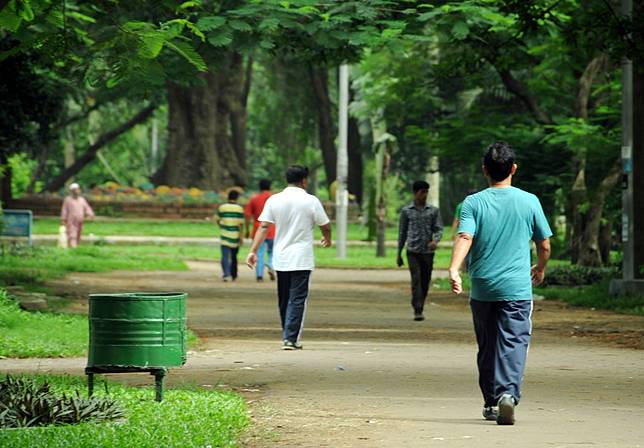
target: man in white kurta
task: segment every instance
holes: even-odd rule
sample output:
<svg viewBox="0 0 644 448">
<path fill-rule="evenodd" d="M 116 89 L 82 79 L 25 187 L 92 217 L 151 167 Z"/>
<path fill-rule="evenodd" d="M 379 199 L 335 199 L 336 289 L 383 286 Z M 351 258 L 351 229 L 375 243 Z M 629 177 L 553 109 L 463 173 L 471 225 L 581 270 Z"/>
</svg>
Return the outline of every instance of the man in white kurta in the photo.
<svg viewBox="0 0 644 448">
<path fill-rule="evenodd" d="M 61 212 L 61 218 L 62 224 L 66 227 L 68 243 L 68 247 L 77 247 L 80 242 L 84 219 L 87 217 L 91 219 L 95 214 L 85 198 L 80 195 L 80 186 L 76 183 L 72 183 L 69 187 L 70 194 L 64 199 Z"/>
</svg>

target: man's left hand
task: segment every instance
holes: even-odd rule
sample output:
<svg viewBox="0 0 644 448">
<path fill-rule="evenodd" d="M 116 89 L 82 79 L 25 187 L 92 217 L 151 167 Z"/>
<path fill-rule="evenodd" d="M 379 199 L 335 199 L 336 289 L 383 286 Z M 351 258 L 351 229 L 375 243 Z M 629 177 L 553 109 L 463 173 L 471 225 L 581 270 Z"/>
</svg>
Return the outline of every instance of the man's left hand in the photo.
<svg viewBox="0 0 644 448">
<path fill-rule="evenodd" d="M 531 269 L 531 273 L 532 285 L 537 286 L 543 283 L 545 275 L 545 269 L 539 269 L 537 265 L 533 265 Z"/>
<path fill-rule="evenodd" d="M 437 246 L 438 246 L 438 242 L 436 241 L 431 241 L 428 246 L 429 246 L 429 249 L 433 251 L 436 250 Z"/>
<path fill-rule="evenodd" d="M 329 238 L 323 237 L 321 240 L 321 245 L 326 248 L 331 246 L 332 242 L 331 241 Z"/>
</svg>

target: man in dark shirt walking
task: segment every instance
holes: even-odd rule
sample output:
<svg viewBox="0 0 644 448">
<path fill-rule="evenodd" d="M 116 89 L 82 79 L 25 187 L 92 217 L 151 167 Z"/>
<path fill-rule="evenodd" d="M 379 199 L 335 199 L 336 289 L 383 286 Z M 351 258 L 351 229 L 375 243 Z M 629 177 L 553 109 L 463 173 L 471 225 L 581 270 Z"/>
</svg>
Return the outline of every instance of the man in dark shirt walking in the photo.
<svg viewBox="0 0 644 448">
<path fill-rule="evenodd" d="M 433 266 L 434 253 L 442 236 L 443 225 L 439 210 L 434 206 L 427 204 L 427 197 L 430 186 L 426 181 L 416 181 L 413 185 L 414 201 L 402 208 L 400 214 L 397 263 L 399 267 L 403 266 L 402 251 L 406 242 L 407 248 L 407 257 L 411 278 L 411 285 L 412 297 L 411 302 L 414 312 L 414 320 L 419 321 L 424 320 L 423 311 L 430 284 Z"/>
</svg>

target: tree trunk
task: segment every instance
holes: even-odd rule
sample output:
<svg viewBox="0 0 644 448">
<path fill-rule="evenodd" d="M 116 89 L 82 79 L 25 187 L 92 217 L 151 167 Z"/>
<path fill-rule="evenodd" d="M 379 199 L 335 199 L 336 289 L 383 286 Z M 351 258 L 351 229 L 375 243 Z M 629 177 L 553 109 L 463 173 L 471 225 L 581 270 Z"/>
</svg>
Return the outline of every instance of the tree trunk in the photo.
<svg viewBox="0 0 644 448">
<path fill-rule="evenodd" d="M 612 232 L 613 222 L 609 220 L 610 221 L 602 223 L 600 227 L 599 238 L 599 248 L 602 261 L 603 265 L 606 265 L 610 263 L 610 251 L 612 247 Z"/>
<path fill-rule="evenodd" d="M 334 141 L 335 135 L 332 118 L 331 107 L 331 103 L 328 91 L 328 70 L 326 66 L 311 66 L 309 68 L 309 73 L 314 92 L 317 100 L 316 105 L 318 117 L 318 127 L 319 143 L 322 153 L 327 182 L 327 187 L 336 180 L 336 150 Z"/>
<path fill-rule="evenodd" d="M 386 197 L 384 189 L 384 184 L 388 175 L 389 164 L 390 160 L 390 145 L 395 145 L 395 137 L 387 133 L 387 128 L 383 113 L 380 111 L 371 119 L 374 150 L 376 157 L 376 166 L 375 173 L 376 179 L 375 194 L 376 242 L 376 257 L 386 257 Z"/>
<path fill-rule="evenodd" d="M 253 58 L 249 57 L 244 68 L 242 55 L 234 54 L 231 68 L 234 74 L 243 70 L 244 75 L 240 77 L 231 79 L 231 87 L 229 100 L 231 107 L 231 122 L 232 142 L 240 168 L 244 174 L 244 179 L 239 185 L 245 186 L 245 178 L 247 170 L 246 159 L 246 139 L 247 117 L 247 102 L 252 80 Z"/>
<path fill-rule="evenodd" d="M 644 99 L 644 56 L 641 51 L 636 53 L 633 62 L 633 143 L 632 153 L 633 169 L 631 174 L 633 182 L 633 250 L 634 278 L 639 279 L 644 279 Z M 633 2 L 633 11 L 634 23 L 641 24 L 644 17 L 644 4 L 640 2 Z M 640 24 L 635 42 L 642 42 L 643 32 Z"/>
<path fill-rule="evenodd" d="M 157 105 L 153 104 L 144 108 L 129 120 L 121 125 L 101 135 L 94 144 L 90 145 L 87 150 L 83 153 L 81 157 L 77 158 L 74 163 L 46 185 L 42 191 L 56 191 L 63 187 L 68 179 L 75 175 L 96 157 L 97 152 L 104 146 L 125 132 L 137 125 L 146 121 L 149 116 L 154 112 Z"/>
<path fill-rule="evenodd" d="M 348 124 L 348 156 L 349 160 L 348 185 L 348 191 L 356 197 L 356 201 L 360 204 L 362 203 L 363 191 L 363 167 L 361 141 L 358 124 L 358 120 L 350 116 Z"/>
<path fill-rule="evenodd" d="M 575 166 L 576 170 L 575 180 L 572 187 L 569 204 L 570 226 L 571 233 L 570 236 L 570 250 L 571 262 L 576 265 L 580 255 L 581 241 L 585 226 L 585 213 L 582 213 L 581 206 L 587 201 L 587 190 L 585 178 L 585 170 L 586 160 L 583 158 L 578 160 Z"/>
<path fill-rule="evenodd" d="M 0 198 L 3 208 L 12 198 L 12 171 L 10 166 L 9 166 L 7 153 L 4 149 L 0 148 Z"/>
<path fill-rule="evenodd" d="M 578 265 L 597 267 L 602 266 L 602 258 L 599 243 L 599 239 L 600 229 L 604 205 L 606 199 L 621 177 L 621 165 L 616 163 L 601 183 L 593 197 L 593 201 L 586 215 L 586 225 L 580 243 Z"/>
<path fill-rule="evenodd" d="M 27 188 L 27 193 L 32 194 L 35 192 L 36 185 L 43 173 L 51 151 L 51 149 L 54 144 L 55 143 L 51 142 L 46 145 L 42 147 L 39 153 L 36 167 L 32 173 L 29 184 Z"/>
<path fill-rule="evenodd" d="M 221 190 L 233 186 L 245 186 L 246 182 L 245 140 L 246 120 L 245 88 L 243 60 L 240 55 L 231 54 L 220 70 L 206 73 L 200 76 L 202 84 L 189 87 L 173 85 L 168 86 L 168 141 L 166 155 L 162 165 L 152 179 L 155 184 L 163 184 L 180 187 L 196 187 L 207 190 Z"/>
</svg>

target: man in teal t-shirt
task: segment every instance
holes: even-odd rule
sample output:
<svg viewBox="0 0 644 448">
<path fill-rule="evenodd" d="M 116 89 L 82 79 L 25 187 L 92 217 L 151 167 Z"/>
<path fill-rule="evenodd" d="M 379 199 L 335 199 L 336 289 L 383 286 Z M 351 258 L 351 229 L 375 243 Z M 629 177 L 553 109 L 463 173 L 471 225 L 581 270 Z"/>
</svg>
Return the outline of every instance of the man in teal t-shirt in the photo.
<svg viewBox="0 0 644 448">
<path fill-rule="evenodd" d="M 470 301 L 478 347 L 477 361 L 479 373 L 479 384 L 484 400 L 483 416 L 500 424 L 514 424 L 514 409 L 520 398 L 520 390 L 531 333 L 532 285 L 542 283 L 550 251 L 549 237 L 553 235 L 537 197 L 510 185 L 517 168 L 513 149 L 506 142 L 496 142 L 488 148 L 483 160 L 483 170 L 491 187 L 468 197 L 463 202 L 457 238 L 454 246 L 449 272 L 452 289 L 457 294 L 463 291 L 459 268 L 467 254 L 471 284 Z M 531 267 L 531 241 L 536 242 L 538 263 Z"/>
</svg>

